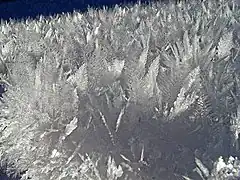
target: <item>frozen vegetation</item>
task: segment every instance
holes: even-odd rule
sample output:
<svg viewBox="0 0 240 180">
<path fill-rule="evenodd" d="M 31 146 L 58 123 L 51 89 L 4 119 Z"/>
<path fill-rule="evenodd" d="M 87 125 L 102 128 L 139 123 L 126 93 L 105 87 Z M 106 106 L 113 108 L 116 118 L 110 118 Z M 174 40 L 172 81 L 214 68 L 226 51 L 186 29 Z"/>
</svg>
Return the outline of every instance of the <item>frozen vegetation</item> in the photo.
<svg viewBox="0 0 240 180">
<path fill-rule="evenodd" d="M 24 171 L 21 179 L 44 180 L 171 180 L 183 179 L 227 180 L 240 178 L 239 146 L 240 118 L 240 14 L 239 7 L 231 0 L 214 0 L 204 1 L 195 0 L 178 3 L 156 3 L 146 6 L 138 4 L 130 6 L 99 10 L 89 9 L 87 13 L 62 14 L 47 18 L 31 19 L 19 22 L 11 20 L 10 22 L 1 21 L 0 30 L 0 73 L 1 77 L 0 128 L 0 150 L 1 164 L 5 166 L 6 173 L 16 175 Z"/>
</svg>

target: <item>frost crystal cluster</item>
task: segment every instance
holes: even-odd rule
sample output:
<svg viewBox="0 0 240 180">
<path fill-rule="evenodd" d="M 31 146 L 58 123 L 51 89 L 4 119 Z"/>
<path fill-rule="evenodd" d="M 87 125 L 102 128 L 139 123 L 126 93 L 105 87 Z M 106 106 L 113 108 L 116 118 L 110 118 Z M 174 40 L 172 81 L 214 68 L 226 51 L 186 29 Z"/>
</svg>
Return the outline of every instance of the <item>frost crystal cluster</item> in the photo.
<svg viewBox="0 0 240 180">
<path fill-rule="evenodd" d="M 189 0 L 176 4 L 171 2 L 165 4 L 158 2 L 148 5 L 138 4 L 99 10 L 90 9 L 85 13 L 76 12 L 48 17 L 41 17 L 18 22 L 13 20 L 9 22 L 1 21 L 0 30 L 0 80 L 7 88 L 2 92 L 0 102 L 0 154 L 1 164 L 6 164 L 6 173 L 15 175 L 24 171 L 21 180 L 85 180 L 131 180 L 170 179 L 226 179 L 231 176 L 223 169 L 231 169 L 232 178 L 240 178 L 239 172 L 240 166 L 236 159 L 229 156 L 240 156 L 239 142 L 240 122 L 240 7 L 231 0 L 211 0 L 207 1 Z"/>
</svg>

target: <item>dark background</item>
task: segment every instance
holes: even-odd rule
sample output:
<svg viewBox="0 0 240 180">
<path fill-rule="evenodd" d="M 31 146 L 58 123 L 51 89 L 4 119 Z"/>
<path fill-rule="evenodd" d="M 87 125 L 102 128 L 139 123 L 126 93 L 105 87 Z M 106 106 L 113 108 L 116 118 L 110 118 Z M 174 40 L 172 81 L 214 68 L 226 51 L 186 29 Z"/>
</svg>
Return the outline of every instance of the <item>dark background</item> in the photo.
<svg viewBox="0 0 240 180">
<path fill-rule="evenodd" d="M 56 13 L 68 12 L 72 12 L 74 9 L 82 11 L 86 11 L 88 6 L 98 8 L 100 8 L 104 6 L 111 7 L 115 6 L 117 4 L 135 3 L 139 1 L 137 0 L 0 0 L 0 19 L 7 20 L 9 20 L 9 18 L 19 19 L 25 19 L 28 17 L 34 18 L 41 14 L 41 15 L 45 16 L 52 15 Z M 141 2 L 147 3 L 151 0 L 141 0 Z"/>
</svg>

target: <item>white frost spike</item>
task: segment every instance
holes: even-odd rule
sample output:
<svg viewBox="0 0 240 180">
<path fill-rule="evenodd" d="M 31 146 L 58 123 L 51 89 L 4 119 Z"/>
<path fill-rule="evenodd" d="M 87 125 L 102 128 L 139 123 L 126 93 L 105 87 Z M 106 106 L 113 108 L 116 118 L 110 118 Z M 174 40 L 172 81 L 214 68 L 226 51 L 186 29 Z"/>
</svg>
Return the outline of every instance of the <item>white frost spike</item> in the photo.
<svg viewBox="0 0 240 180">
<path fill-rule="evenodd" d="M 59 157 L 60 153 L 55 149 L 52 151 L 51 158 L 58 157 Z"/>
<path fill-rule="evenodd" d="M 79 20 L 77 15 L 75 13 L 75 16 L 74 14 L 72 18 L 74 23 L 78 23 Z"/>
<path fill-rule="evenodd" d="M 75 130 L 77 127 L 78 120 L 75 116 L 72 121 L 67 125 L 65 129 L 65 133 L 67 136 L 71 134 L 73 130 Z"/>
<path fill-rule="evenodd" d="M 48 132 L 44 132 L 44 133 L 40 135 L 40 139 L 42 139 L 47 133 Z"/>
<path fill-rule="evenodd" d="M 2 27 L 2 32 L 3 34 L 7 34 L 8 32 L 8 31 L 7 27 L 3 26 Z"/>
<path fill-rule="evenodd" d="M 130 162 L 132 162 L 127 158 L 125 157 L 127 156 L 122 155 L 121 153 L 120 155 L 125 161 Z"/>
<path fill-rule="evenodd" d="M 94 32 L 95 36 L 96 35 L 99 33 L 99 29 L 101 24 L 97 27 L 96 28 Z"/>
<path fill-rule="evenodd" d="M 145 64 L 146 64 L 149 51 L 149 47 L 151 35 L 151 32 L 149 32 L 149 34 L 146 41 L 145 41 L 143 36 L 141 36 L 142 42 L 143 40 L 144 47 L 143 51 L 140 56 L 139 61 L 138 67 L 140 74 L 141 77 L 139 78 L 142 78 L 142 76 L 145 72 Z M 142 72 L 143 74 L 140 73 Z"/>
<path fill-rule="evenodd" d="M 141 152 L 140 161 L 142 162 L 144 158 L 144 144 L 143 144 Z"/>
<path fill-rule="evenodd" d="M 36 32 L 39 33 L 40 33 L 40 28 L 38 24 L 37 23 L 33 26 L 36 26 L 34 27 Z"/>
<path fill-rule="evenodd" d="M 105 126 L 108 131 L 108 133 L 110 137 L 112 144 L 115 145 L 114 137 L 113 134 L 112 134 L 110 129 L 103 114 L 98 108 L 98 111 L 101 117 L 101 119 L 103 122 Z"/>
<path fill-rule="evenodd" d="M 37 66 L 37 69 L 35 71 L 35 78 L 34 83 L 36 92 L 35 90 L 36 99 L 37 98 L 40 96 L 41 92 L 41 90 L 40 92 L 42 82 L 41 77 L 41 73 L 42 63 L 41 60 Z"/>
<path fill-rule="evenodd" d="M 196 163 L 198 167 L 204 175 L 205 177 L 209 177 L 210 174 L 209 171 L 201 161 L 197 158 L 195 158 L 195 163 Z"/>
<path fill-rule="evenodd" d="M 171 111 L 170 118 L 171 119 L 175 117 L 179 114 L 183 112 L 188 109 L 191 104 L 194 103 L 197 97 L 195 90 L 193 93 L 186 95 L 196 81 L 198 80 L 199 76 L 198 76 L 200 72 L 200 68 L 198 65 L 198 67 L 191 71 L 185 80 L 185 85 L 181 89 L 175 102 L 174 103 L 174 107 L 171 108 L 170 113 Z"/>
<path fill-rule="evenodd" d="M 123 171 L 121 166 L 119 164 L 118 168 L 115 163 L 114 159 L 111 158 L 111 156 L 109 156 L 108 161 L 107 177 L 108 180 L 116 180 L 123 175 Z"/>
<path fill-rule="evenodd" d="M 228 32 L 224 34 L 223 37 L 222 36 L 218 44 L 218 54 L 219 58 L 224 58 L 222 57 L 226 56 L 230 54 L 230 51 L 233 46 L 233 41 L 232 43 L 233 38 L 233 34 L 232 32 Z"/>
<path fill-rule="evenodd" d="M 110 74 L 109 73 L 109 77 L 112 77 L 109 79 L 114 79 L 114 80 L 118 78 L 120 75 L 124 66 L 125 61 L 120 61 L 116 59 L 117 60 L 114 60 L 113 64 L 112 64 L 108 66 L 108 70 Z"/>
<path fill-rule="evenodd" d="M 138 16 L 136 20 L 138 22 L 138 24 L 141 20 Z"/>
<path fill-rule="evenodd" d="M 3 113 L 1 114 L 6 115 L 10 113 L 11 112 L 7 109 L 2 109 L 2 111 Z"/>
<path fill-rule="evenodd" d="M 86 39 L 88 44 L 89 42 L 90 40 L 91 42 L 92 37 L 91 33 L 92 32 L 88 31 Z"/>
<path fill-rule="evenodd" d="M 52 28 L 49 28 L 49 29 L 46 34 L 44 39 L 49 38 L 51 37 L 53 30 L 52 32 Z"/>
<path fill-rule="evenodd" d="M 123 61 L 115 60 L 112 65 L 113 66 L 109 66 L 109 71 L 114 71 L 116 75 L 120 75 L 124 66 L 125 61 Z"/>
<path fill-rule="evenodd" d="M 188 33 L 188 31 L 185 31 L 184 33 L 183 40 L 183 44 L 185 53 L 183 58 L 186 60 L 192 57 L 192 46 L 190 45 L 190 41 Z"/>
<path fill-rule="evenodd" d="M 125 107 L 122 108 L 118 117 L 116 125 L 116 129 L 115 132 L 117 132 L 119 128 L 121 121 L 123 114 L 124 116 L 125 110 L 128 106 L 129 105 L 129 101 L 128 101 Z"/>
<path fill-rule="evenodd" d="M 81 13 L 77 13 L 78 20 L 80 21 L 82 19 L 83 15 Z"/>
<path fill-rule="evenodd" d="M 144 92 L 144 95 L 148 97 L 149 98 L 153 97 L 154 95 L 154 89 L 156 85 L 156 78 L 158 74 L 158 72 L 160 56 L 157 56 L 155 60 L 153 62 L 150 67 L 147 75 L 142 79 L 140 83 L 140 88 L 141 86 Z"/>
<path fill-rule="evenodd" d="M 222 169 L 226 167 L 226 164 L 223 160 L 222 156 L 220 156 L 217 163 L 216 164 L 216 171 L 218 172 Z"/>
<path fill-rule="evenodd" d="M 186 180 L 193 180 L 191 179 L 186 176 L 182 175 L 182 177 Z"/>
<path fill-rule="evenodd" d="M 119 128 L 121 120 L 125 110 L 125 106 L 124 108 L 122 108 L 117 120 L 116 127 L 115 133 L 116 132 L 117 132 Z"/>
<path fill-rule="evenodd" d="M 81 91 L 85 91 L 87 89 L 88 85 L 88 79 L 86 66 L 84 63 L 77 71 L 75 74 L 70 76 L 67 80 L 67 82 L 71 83 L 73 85 L 77 85 L 78 89 Z"/>
<path fill-rule="evenodd" d="M 96 38 L 95 43 L 95 48 L 98 49 L 99 49 L 99 42 L 98 38 Z"/>
<path fill-rule="evenodd" d="M 2 49 L 2 55 L 6 56 L 9 52 L 10 54 L 10 50 L 14 48 L 14 47 L 11 41 L 5 44 L 4 45 Z"/>
</svg>

